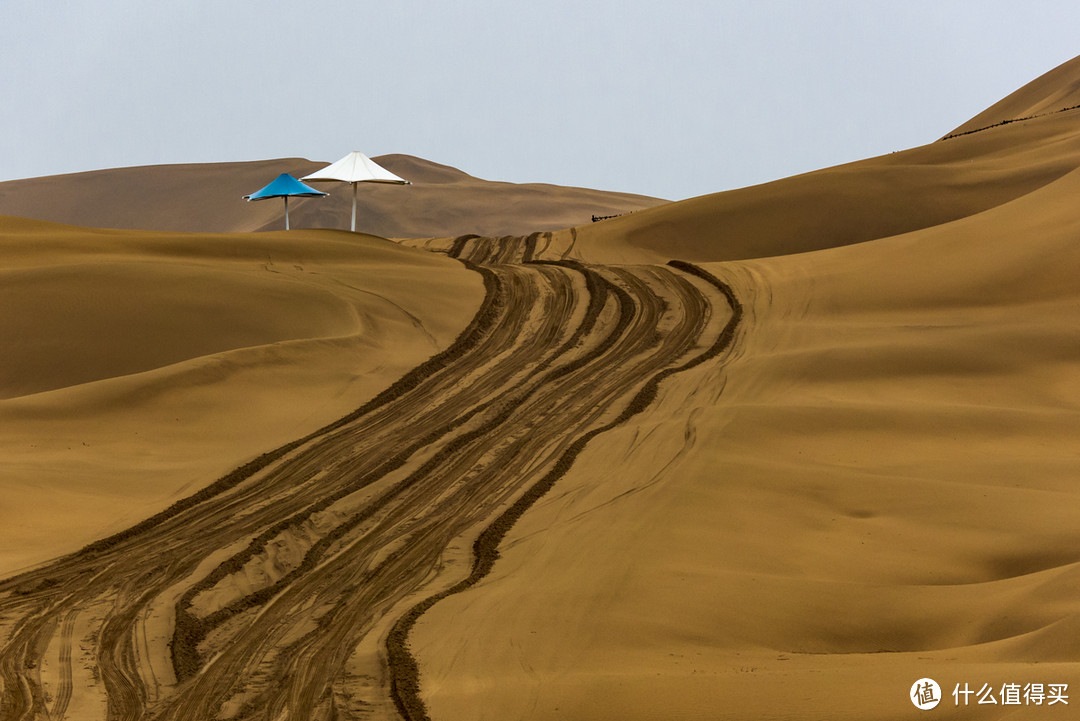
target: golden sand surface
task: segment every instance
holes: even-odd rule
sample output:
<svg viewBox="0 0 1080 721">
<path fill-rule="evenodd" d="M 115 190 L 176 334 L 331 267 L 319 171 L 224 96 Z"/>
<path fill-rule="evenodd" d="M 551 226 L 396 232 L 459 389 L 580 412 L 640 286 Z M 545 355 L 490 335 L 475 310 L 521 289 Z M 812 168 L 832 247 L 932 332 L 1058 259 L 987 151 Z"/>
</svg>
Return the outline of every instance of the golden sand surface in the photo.
<svg viewBox="0 0 1080 721">
<path fill-rule="evenodd" d="M 1080 625 L 1080 465 L 1080 111 L 1068 111 L 760 187 L 678 203 L 578 230 L 572 255 L 591 262 L 648 262 L 670 255 L 694 259 L 731 284 L 747 309 L 737 343 L 722 359 L 671 378 L 650 411 L 594 441 L 569 474 L 511 530 L 492 574 L 472 589 L 442 601 L 425 614 L 413 635 L 432 719 L 562 718 L 898 719 L 919 717 L 906 695 L 917 678 L 934 677 L 946 696 L 934 713 L 950 718 L 1059 718 L 1065 706 L 955 706 L 954 687 L 1033 683 L 1080 685 L 1076 632 Z"/>
<path fill-rule="evenodd" d="M 15 339 L 0 362 L 0 455 L 5 481 L 0 568 L 30 570 L 0 581 L 0 718 L 302 719 L 769 719 L 1066 719 L 1080 701 L 1080 497 L 1080 109 L 1080 61 L 1070 61 L 958 128 L 963 134 L 912 149 L 745 189 L 641 208 L 604 222 L 422 233 L 405 243 L 334 231 L 199 233 L 94 230 L 3 216 L 0 226 L 0 336 Z M 426 211 L 491 201 L 457 170 L 404 158 L 428 187 Z M 941 684 L 941 706 L 923 713 L 909 699 L 912 683 L 928 676 Z M 1068 703 L 1002 695 L 1013 685 L 1067 686 Z M 952 691 L 992 689 L 996 704 L 955 701 Z M 494 214 L 552 218 L 551 210 L 526 203 Z M 571 195 L 545 190 L 556 207 Z M 269 208 L 262 228 L 281 219 Z"/>
<path fill-rule="evenodd" d="M 405 249 L 379 238 L 329 231 L 215 235 L 92 230 L 4 216 L 0 222 L 0 332 L 5 341 L 0 363 L 0 456 L 3 460 L 4 502 L 0 507 L 0 566 L 7 574 L 28 564 L 43 561 L 131 525 L 215 479 L 246 460 L 342 416 L 454 339 L 478 306 L 484 289 L 474 274 L 438 256 Z M 412 290 L 418 282 L 426 289 L 422 298 Z"/>
</svg>

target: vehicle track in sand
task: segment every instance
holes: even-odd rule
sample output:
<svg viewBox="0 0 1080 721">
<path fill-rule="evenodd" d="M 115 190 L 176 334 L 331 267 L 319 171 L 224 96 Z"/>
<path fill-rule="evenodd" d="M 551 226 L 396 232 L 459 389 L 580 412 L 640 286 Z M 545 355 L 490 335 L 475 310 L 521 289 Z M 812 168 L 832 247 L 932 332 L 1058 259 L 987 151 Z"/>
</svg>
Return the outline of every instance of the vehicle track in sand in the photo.
<svg viewBox="0 0 1080 721">
<path fill-rule="evenodd" d="M 0 720 L 60 718 L 71 700 L 70 635 L 75 616 L 94 607 L 98 626 L 92 651 L 108 701 L 108 719 L 311 719 L 389 717 L 408 710 L 390 689 L 416 683 L 415 663 L 402 656 L 407 629 L 394 621 L 466 583 L 491 562 L 504 530 L 567 469 L 589 438 L 632 416 L 651 401 L 662 378 L 717 353 L 737 316 L 737 303 L 723 285 L 691 267 L 594 267 L 571 263 L 529 263 L 537 238 L 459 244 L 459 254 L 482 260 L 487 296 L 477 317 L 453 345 L 350 416 L 256 460 L 135 528 L 0 584 Z M 48 709 L 39 666 L 59 626 L 68 652 L 57 699 Z M 475 537 L 476 560 L 462 552 Z M 161 678 L 162 668 L 171 668 L 175 678 Z"/>
<path fill-rule="evenodd" d="M 50 714 L 51 718 L 55 721 L 59 721 L 64 718 L 71 700 L 73 687 L 72 658 L 72 648 L 75 623 L 78 613 L 73 610 L 66 614 L 60 626 L 59 669 L 59 678 L 56 696 Z"/>
</svg>

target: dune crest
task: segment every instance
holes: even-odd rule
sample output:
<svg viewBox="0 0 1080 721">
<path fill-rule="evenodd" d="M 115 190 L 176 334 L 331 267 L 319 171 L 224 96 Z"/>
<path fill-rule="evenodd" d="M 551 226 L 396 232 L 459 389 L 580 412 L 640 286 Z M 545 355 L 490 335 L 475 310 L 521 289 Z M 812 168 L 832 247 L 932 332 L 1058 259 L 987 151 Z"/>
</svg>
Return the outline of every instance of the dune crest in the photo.
<svg viewBox="0 0 1080 721">
<path fill-rule="evenodd" d="M 1007 121 L 1015 121 L 1052 114 L 1068 109 L 1075 109 L 1080 103 L 1080 85 L 1077 81 L 1080 58 L 1075 58 L 1064 63 L 1024 86 L 952 131 L 948 135 L 962 134 L 996 126 Z"/>
<path fill-rule="evenodd" d="M 0 214 L 28 217 L 81 226 L 208 233 L 277 230 L 284 228 L 282 202 L 247 203 L 240 199 L 284 172 L 299 178 L 327 165 L 299 157 L 247 162 L 165 165 L 111 169 L 30 179 L 0 182 Z M 630 194 L 541 184 L 519 184 L 483 180 L 451 167 L 404 154 L 374 157 L 375 161 L 413 183 L 406 187 L 361 183 L 357 197 L 357 229 L 383 237 L 400 238 L 444 237 L 471 233 L 504 235 L 553 230 L 589 221 L 592 215 L 608 215 L 628 212 L 664 203 L 659 199 Z M 289 212 L 294 228 L 349 229 L 352 191 L 345 183 L 320 186 L 330 197 L 293 202 Z"/>
</svg>

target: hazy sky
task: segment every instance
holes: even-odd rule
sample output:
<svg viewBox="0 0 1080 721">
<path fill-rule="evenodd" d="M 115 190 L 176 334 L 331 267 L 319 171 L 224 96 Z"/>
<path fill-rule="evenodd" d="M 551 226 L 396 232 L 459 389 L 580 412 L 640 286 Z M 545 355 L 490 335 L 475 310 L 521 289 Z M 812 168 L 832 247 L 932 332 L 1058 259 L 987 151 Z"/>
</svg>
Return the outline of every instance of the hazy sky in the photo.
<svg viewBox="0 0 1080 721">
<path fill-rule="evenodd" d="M 143 0 L 4 0 L 0 6 L 0 180 L 132 165 L 247 160 L 299 156 L 330 162 L 355 149 L 369 155 L 407 152 L 492 180 L 542 182 L 626 191 L 677 199 L 744 186 L 931 142 L 1022 85 L 1080 53 L 1080 4 L 1075 1 L 909 0 L 529 0 L 320 0 L 316 2 L 202 0 L 156 3 Z"/>
</svg>

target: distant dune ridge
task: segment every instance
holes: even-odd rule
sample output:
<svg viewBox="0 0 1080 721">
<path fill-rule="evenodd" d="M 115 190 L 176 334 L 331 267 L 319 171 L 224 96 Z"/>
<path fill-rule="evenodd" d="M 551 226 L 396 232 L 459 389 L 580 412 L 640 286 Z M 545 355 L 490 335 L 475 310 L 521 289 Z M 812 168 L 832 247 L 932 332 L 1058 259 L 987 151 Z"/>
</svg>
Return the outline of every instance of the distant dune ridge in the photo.
<svg viewBox="0 0 1080 721">
<path fill-rule="evenodd" d="M 580 189 L 493 183 L 408 155 L 376 158 L 415 187 L 361 187 L 358 226 L 408 243 L 332 230 L 277 231 L 280 208 L 238 200 L 279 172 L 309 173 L 320 165 L 302 160 L 124 169 L 0 183 L 0 459 L 0 569 L 34 571 L 0 587 L 0 712 L 104 719 L 108 689 L 115 708 L 174 711 L 189 702 L 212 718 L 325 718 L 357 713 L 439 719 L 904 719 L 920 717 L 908 694 L 916 679 L 933 677 L 943 689 L 938 715 L 984 719 L 1066 718 L 1080 699 L 1080 111 L 1080 57 L 1054 69 L 940 139 L 916 148 L 739 190 L 674 203 Z M 444 417 L 435 391 L 403 410 L 435 428 L 430 445 L 367 487 L 215 552 L 140 607 L 141 583 L 111 587 L 92 552 L 50 565 L 45 562 L 148 517 L 258 455 L 343 417 L 441 350 L 470 361 L 446 382 L 477 406 L 466 415 Z M 559 469 L 555 482 L 508 526 L 497 525 L 515 498 L 501 497 L 428 560 L 426 584 L 356 610 L 337 586 L 382 574 L 431 535 L 415 529 L 505 456 L 526 474 Z M 396 522 L 404 534 L 338 585 L 317 577 L 366 524 L 372 536 Z M 373 464 L 329 456 L 306 463 L 302 448 L 244 486 L 300 466 L 297 488 L 368 472 Z M 574 421 L 594 435 L 582 449 L 545 415 L 560 398 L 557 382 L 607 399 Z M 391 510 L 392 492 L 469 449 L 457 470 L 421 509 Z M 298 203 L 296 227 L 347 226 L 349 194 Z M 373 627 L 352 649 L 317 654 L 320 628 L 348 628 L 348 614 Z M 282 636 L 290 644 L 261 649 L 263 622 L 311 613 Z M 420 606 L 394 651 L 412 658 L 387 671 L 384 650 L 397 620 Z M 311 570 L 320 603 L 289 598 L 299 568 Z M 506 391 L 489 402 L 463 389 L 490 371 Z M 991 689 L 996 702 L 957 709 L 953 689 Z M 222 638 L 259 648 L 259 657 L 235 670 Z M 474 539 L 501 539 L 467 585 Z M 102 595 L 81 608 L 74 590 L 92 582 Z M 1053 683 L 1069 704 L 1031 701 Z M 92 646 L 113 648 L 98 679 Z M 632 403 L 660 372 L 663 380 L 640 408 Z M 397 431 L 389 418 L 354 443 Z M 493 266 L 471 271 L 445 252 Z M 627 387 L 600 392 L 622 373 Z M 633 212 L 593 224 L 587 216 Z M 367 509 L 345 523 L 350 502 Z M 95 625 L 116 612 L 108 634 Z M 535 463 L 509 452 L 532 448 Z"/>
<path fill-rule="evenodd" d="M 284 172 L 299 178 L 323 167 L 327 164 L 294 158 L 265 161 L 131 167 L 12 181 L 0 183 L 0 213 L 93 227 L 196 232 L 228 232 L 284 229 L 282 202 L 247 203 L 240 199 Z M 487 235 L 525 234 L 540 230 L 554 230 L 589 221 L 592 215 L 621 214 L 664 202 L 658 199 L 629 194 L 541 184 L 519 184 L 481 180 L 455 168 L 406 155 L 383 155 L 373 160 L 413 183 L 405 187 L 361 182 L 357 195 L 357 229 L 384 237 L 442 237 L 471 233 Z M 289 214 L 294 228 L 350 228 L 351 186 L 330 184 L 320 187 L 331 197 L 293 201 Z"/>
</svg>

